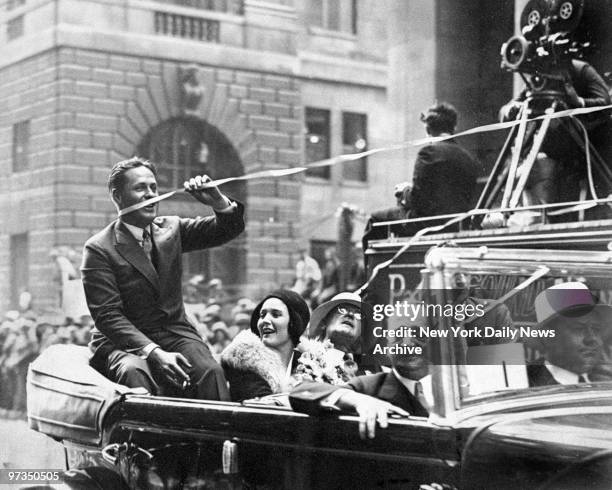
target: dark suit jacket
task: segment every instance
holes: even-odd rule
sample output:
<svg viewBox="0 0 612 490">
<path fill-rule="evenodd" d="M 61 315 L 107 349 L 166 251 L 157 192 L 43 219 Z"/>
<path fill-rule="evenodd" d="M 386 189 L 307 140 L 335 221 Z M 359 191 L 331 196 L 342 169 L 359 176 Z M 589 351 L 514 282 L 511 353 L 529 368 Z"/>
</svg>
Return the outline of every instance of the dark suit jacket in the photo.
<svg viewBox="0 0 612 490">
<path fill-rule="evenodd" d="M 358 392 L 384 400 L 405 410 L 412 415 L 427 417 L 429 412 L 417 401 L 415 396 L 401 383 L 393 373 L 378 373 L 373 375 L 359 376 L 352 379 L 343 387 L 352 389 Z M 341 387 L 323 383 L 309 382 L 303 382 L 293 389 L 289 397 L 292 408 L 297 411 L 315 415 L 320 414 L 323 410 L 319 402 Z"/>
<path fill-rule="evenodd" d="M 559 384 L 552 375 L 549 370 L 545 367 L 543 358 L 533 364 L 527 365 L 527 371 L 529 386 L 532 387 L 555 385 Z"/>
<path fill-rule="evenodd" d="M 123 223 L 117 220 L 89 239 L 85 245 L 81 270 L 88 306 L 95 322 L 90 345 L 95 354 L 91 364 L 97 367 L 113 348 L 135 353 L 151 342 L 156 342 L 163 348 L 165 339 L 173 338 L 177 335 L 198 341 L 202 341 L 196 330 L 187 320 L 184 310 L 181 279 L 182 274 L 181 253 L 220 245 L 239 235 L 244 230 L 243 206 L 238 203 L 238 208 L 232 213 L 193 219 L 184 219 L 177 217 L 157 217 L 152 224 L 152 237 L 157 266 L 157 271 L 137 241 Z"/>
<path fill-rule="evenodd" d="M 399 206 L 394 207 L 373 212 L 368 221 L 364 230 L 364 234 L 362 238 L 362 245 L 364 252 L 368 247 L 368 242 L 372 240 L 384 239 L 388 236 L 388 232 L 390 231 L 395 234 L 401 236 L 405 234 L 405 228 L 402 224 L 379 227 L 374 227 L 373 224 L 378 222 L 393 221 L 409 218 L 409 211 Z"/>
<path fill-rule="evenodd" d="M 473 157 L 454 141 L 450 140 L 425 146 L 418 153 L 415 165 L 413 180 L 413 187 L 411 195 L 410 214 L 411 218 L 463 212 L 470 210 L 474 203 L 476 195 L 476 181 L 478 174 L 478 165 Z M 416 230 L 429 226 L 435 222 L 431 221 L 412 225 Z"/>
</svg>

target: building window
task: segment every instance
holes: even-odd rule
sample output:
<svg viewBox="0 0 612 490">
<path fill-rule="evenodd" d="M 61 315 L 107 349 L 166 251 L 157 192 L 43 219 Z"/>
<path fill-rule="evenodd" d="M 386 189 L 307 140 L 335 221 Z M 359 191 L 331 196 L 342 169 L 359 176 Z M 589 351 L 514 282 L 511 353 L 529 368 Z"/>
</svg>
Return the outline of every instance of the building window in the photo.
<svg viewBox="0 0 612 490">
<path fill-rule="evenodd" d="M 19 16 L 12 19 L 7 22 L 7 40 L 10 41 L 15 39 L 23 35 L 24 31 L 24 15 Z"/>
<path fill-rule="evenodd" d="M 28 233 L 23 233 L 10 236 L 10 269 L 11 307 L 17 308 L 19 303 L 19 297 L 23 292 L 28 290 L 29 286 L 29 271 L 28 267 L 29 249 L 29 240 Z"/>
<path fill-rule="evenodd" d="M 305 159 L 307 163 L 314 162 L 326 159 L 330 157 L 330 110 L 307 108 L 305 110 L 305 124 L 306 128 L 305 143 Z M 330 166 L 309 169 L 306 175 L 326 179 L 330 179 Z"/>
<path fill-rule="evenodd" d="M 26 170 L 28 168 L 28 164 L 30 132 L 30 120 L 17 123 L 13 125 L 12 160 L 13 172 L 18 172 Z"/>
<path fill-rule="evenodd" d="M 367 115 L 358 113 L 348 112 L 342 112 L 342 128 L 343 150 L 345 154 L 359 153 L 367 150 Z M 343 179 L 363 182 L 367 181 L 367 156 L 356 161 L 344 163 L 343 168 Z"/>
<path fill-rule="evenodd" d="M 314 26 L 330 30 L 357 34 L 357 0 L 309 0 L 307 10 L 308 24 Z"/>
</svg>

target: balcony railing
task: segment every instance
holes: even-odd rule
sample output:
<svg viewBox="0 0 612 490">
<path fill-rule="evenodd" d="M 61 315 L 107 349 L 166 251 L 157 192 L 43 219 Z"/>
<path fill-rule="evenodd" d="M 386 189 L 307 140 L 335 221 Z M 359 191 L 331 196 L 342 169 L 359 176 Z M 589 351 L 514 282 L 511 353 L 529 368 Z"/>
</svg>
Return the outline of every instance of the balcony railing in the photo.
<svg viewBox="0 0 612 490">
<path fill-rule="evenodd" d="M 244 12 L 244 0 L 154 0 L 160 3 L 200 9 L 236 15 L 242 15 Z"/>
<path fill-rule="evenodd" d="M 218 43 L 220 39 L 220 22 L 216 20 L 207 19 L 163 12 L 155 12 L 155 33 L 170 36 Z"/>
</svg>

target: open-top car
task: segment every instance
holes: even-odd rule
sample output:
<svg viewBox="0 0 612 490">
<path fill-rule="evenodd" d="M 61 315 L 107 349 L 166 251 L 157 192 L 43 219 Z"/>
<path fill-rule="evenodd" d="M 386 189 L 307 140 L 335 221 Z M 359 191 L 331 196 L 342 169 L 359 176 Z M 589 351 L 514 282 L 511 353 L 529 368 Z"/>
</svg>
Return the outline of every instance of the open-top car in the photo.
<svg viewBox="0 0 612 490">
<path fill-rule="evenodd" d="M 31 365 L 28 382 L 28 413 L 31 427 L 64 442 L 69 468 L 85 470 L 71 477 L 102 482 L 115 489 L 120 484 L 132 488 L 413 488 L 432 483 L 460 489 L 539 489 L 612 488 L 612 383 L 607 382 L 605 358 L 600 359 L 602 376 L 579 384 L 530 387 L 526 366 L 538 357 L 537 345 L 527 339 L 537 330 L 533 304 L 538 293 L 554 284 L 572 281 L 584 282 L 602 303 L 612 300 L 612 252 L 571 250 L 571 242 L 560 245 L 549 238 L 550 248 L 530 248 L 525 240 L 517 246 L 507 239 L 500 248 L 486 248 L 476 237 L 472 247 L 442 246 L 411 248 L 420 257 L 416 260 L 399 259 L 380 273 L 369 299 L 374 305 L 392 305 L 406 301 L 423 304 L 448 304 L 458 287 L 484 300 L 488 308 L 504 303 L 512 318 L 514 331 L 524 332 L 501 340 L 492 336 L 480 341 L 449 334 L 454 327 L 469 331 L 468 320 L 455 314 L 430 317 L 428 326 L 439 333 L 431 336 L 433 402 L 429 417 L 412 416 L 392 418 L 387 429 L 377 428 L 375 439 L 360 439 L 356 415 L 331 412 L 312 417 L 262 399 L 247 401 L 241 404 L 155 397 L 111 383 L 87 366 L 87 352 L 71 346 L 54 346 Z M 403 243 L 384 241 L 371 247 L 370 267 L 396 252 Z M 393 322 L 405 321 L 397 310 L 380 322 L 380 333 Z M 601 234 L 598 249 L 611 238 Z"/>
</svg>

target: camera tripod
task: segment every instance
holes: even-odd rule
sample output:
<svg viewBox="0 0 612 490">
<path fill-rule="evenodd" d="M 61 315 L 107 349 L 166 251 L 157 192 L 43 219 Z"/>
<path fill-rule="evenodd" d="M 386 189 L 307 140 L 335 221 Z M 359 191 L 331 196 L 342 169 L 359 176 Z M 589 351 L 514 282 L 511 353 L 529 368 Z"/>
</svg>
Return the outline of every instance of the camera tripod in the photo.
<svg viewBox="0 0 612 490">
<path fill-rule="evenodd" d="M 490 209 L 494 206 L 500 209 L 511 210 L 518 207 L 539 154 L 542 152 L 542 146 L 549 131 L 552 119 L 548 116 L 532 121 L 527 119 L 543 115 L 552 115 L 559 107 L 563 95 L 554 90 L 534 94 L 520 104 L 516 120 L 520 122 L 511 129 L 476 205 L 476 209 Z M 609 189 L 612 182 L 612 173 L 591 142 L 584 134 L 584 125 L 573 116 L 569 116 L 560 121 L 578 148 L 582 150 L 589 165 L 590 191 L 594 193 L 592 178 L 593 170 Z M 473 223 L 478 227 L 480 223 Z M 509 216 L 510 211 L 504 217 Z"/>
</svg>

